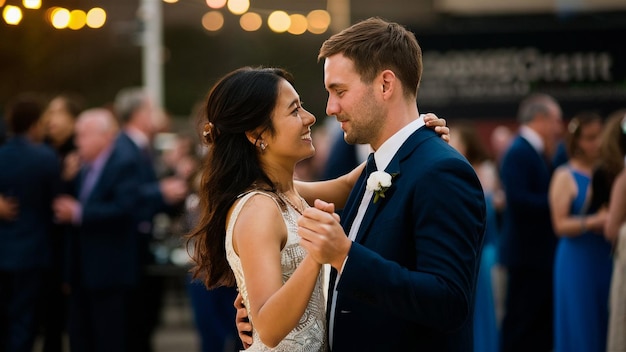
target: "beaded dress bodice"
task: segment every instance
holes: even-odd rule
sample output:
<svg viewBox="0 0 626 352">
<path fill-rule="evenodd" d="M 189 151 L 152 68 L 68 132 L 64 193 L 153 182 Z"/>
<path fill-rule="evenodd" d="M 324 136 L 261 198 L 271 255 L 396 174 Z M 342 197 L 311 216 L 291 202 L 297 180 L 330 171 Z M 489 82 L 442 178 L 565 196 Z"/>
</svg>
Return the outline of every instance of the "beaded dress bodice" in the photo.
<svg viewBox="0 0 626 352">
<path fill-rule="evenodd" d="M 289 279 L 305 256 L 306 252 L 299 244 L 300 238 L 297 232 L 297 219 L 299 215 L 292 207 L 284 207 L 279 204 L 275 195 L 259 191 L 252 191 L 241 196 L 232 213 L 226 228 L 225 248 L 228 262 L 234 273 L 238 287 L 246 307 L 250 307 L 248 294 L 240 259 L 233 249 L 232 242 L 233 229 L 239 214 L 246 202 L 253 196 L 259 194 L 272 198 L 281 210 L 288 232 L 288 237 L 285 245 L 281 252 L 281 261 L 283 284 Z M 323 352 L 327 350 L 326 334 L 325 299 L 323 293 L 323 287 L 322 283 L 323 273 L 320 272 L 313 292 L 306 309 L 297 326 L 274 348 L 263 345 L 254 327 L 254 323 L 250 317 L 253 328 L 253 344 L 245 352 L 264 351 L 276 351 L 295 352 L 300 351 Z"/>
</svg>

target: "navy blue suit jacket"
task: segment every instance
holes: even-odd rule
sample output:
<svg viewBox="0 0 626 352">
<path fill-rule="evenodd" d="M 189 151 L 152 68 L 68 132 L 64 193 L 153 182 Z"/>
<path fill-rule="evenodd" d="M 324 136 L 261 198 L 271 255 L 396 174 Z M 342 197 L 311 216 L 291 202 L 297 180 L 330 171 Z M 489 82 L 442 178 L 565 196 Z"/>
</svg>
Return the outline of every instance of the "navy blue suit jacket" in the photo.
<svg viewBox="0 0 626 352">
<path fill-rule="evenodd" d="M 138 188 L 141 182 L 140 173 L 140 167 L 131 156 L 131 152 L 116 144 L 89 196 L 83 204 L 82 222 L 76 229 L 71 243 L 72 275 L 78 275 L 71 278 L 71 282 L 92 289 L 98 289 L 124 286 L 129 287 L 137 284 L 138 272 L 137 247 L 137 237 L 135 229 L 135 211 L 137 210 Z M 76 194 L 81 194 L 79 188 Z"/>
<path fill-rule="evenodd" d="M 11 139 L 0 148 L 0 193 L 4 196 L 15 197 L 19 203 L 19 217 L 14 221 L 8 221 L 0 220 L 0 269 L 13 271 L 22 269 L 43 268 L 50 264 L 51 247 L 52 211 L 52 200 L 58 190 L 60 182 L 60 164 L 54 150 L 47 146 L 34 144 L 21 135 Z"/>
<path fill-rule="evenodd" d="M 133 141 L 125 132 L 119 134 L 116 145 L 126 151 L 128 157 L 134 158 L 139 165 L 139 176 L 141 180 L 141 184 L 137 190 L 139 198 L 139 206 L 136 212 L 138 221 L 146 221 L 152 223 L 152 219 L 155 214 L 161 211 L 167 210 L 167 205 L 163 199 L 158 180 L 152 161 Z"/>
<path fill-rule="evenodd" d="M 369 205 L 338 282 L 332 350 L 336 352 L 348 351 L 472 351 L 473 342 L 472 316 L 475 286 L 485 227 L 486 210 L 482 188 L 474 170 L 467 160 L 429 129 L 420 127 L 400 148 L 385 171 L 390 174 L 397 173 L 392 185 L 378 202 Z M 360 188 L 365 186 L 362 174 L 347 202 L 344 219 L 351 219 L 360 202 Z M 346 234 L 350 229 L 343 223 Z"/>
<path fill-rule="evenodd" d="M 503 157 L 500 173 L 506 196 L 506 208 L 504 213 L 502 237 L 500 243 L 500 262 L 509 267 L 552 270 L 553 261 L 557 240 L 552 228 L 548 198 L 548 192 L 552 171 L 552 163 L 539 154 L 524 137 L 517 136 Z"/>
</svg>

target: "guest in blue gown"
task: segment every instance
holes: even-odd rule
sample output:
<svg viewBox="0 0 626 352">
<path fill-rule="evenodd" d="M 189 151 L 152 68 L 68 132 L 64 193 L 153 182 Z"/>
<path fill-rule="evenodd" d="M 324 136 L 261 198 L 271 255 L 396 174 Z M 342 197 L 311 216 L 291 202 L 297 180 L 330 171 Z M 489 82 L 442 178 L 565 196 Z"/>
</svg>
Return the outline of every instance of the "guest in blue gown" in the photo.
<svg viewBox="0 0 626 352">
<path fill-rule="evenodd" d="M 581 113 L 572 119 L 568 126 L 565 145 L 570 160 L 555 170 L 550 186 L 549 197 L 552 221 L 555 233 L 559 238 L 556 251 L 554 269 L 554 352 L 572 352 L 605 351 L 608 319 L 608 301 L 612 264 L 610 253 L 612 248 L 603 236 L 602 231 L 606 217 L 606 209 L 589 208 L 591 174 L 599 158 L 600 146 L 600 138 L 603 126 L 601 117 L 593 113 Z"/>
<path fill-rule="evenodd" d="M 487 352 L 497 352 L 499 343 L 499 332 L 495 305 L 493 271 L 497 261 L 497 246 L 498 232 L 497 213 L 495 203 L 496 197 L 500 196 L 501 189 L 498 181 L 497 168 L 490 158 L 473 125 L 467 121 L 458 121 L 450 125 L 453 132 L 450 139 L 450 144 L 468 159 L 478 176 L 485 196 L 486 208 L 486 227 L 476 287 L 474 320 L 474 351 Z"/>
</svg>

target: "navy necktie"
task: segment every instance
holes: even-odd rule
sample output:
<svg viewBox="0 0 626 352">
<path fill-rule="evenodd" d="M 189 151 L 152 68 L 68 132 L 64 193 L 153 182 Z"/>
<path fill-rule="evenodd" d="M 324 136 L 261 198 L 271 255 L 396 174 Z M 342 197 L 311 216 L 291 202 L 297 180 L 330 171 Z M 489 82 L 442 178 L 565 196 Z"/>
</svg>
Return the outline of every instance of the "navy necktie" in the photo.
<svg viewBox="0 0 626 352">
<path fill-rule="evenodd" d="M 374 156 L 374 154 L 373 152 L 369 154 L 366 165 L 366 182 L 372 172 L 377 171 L 377 168 Z"/>
</svg>

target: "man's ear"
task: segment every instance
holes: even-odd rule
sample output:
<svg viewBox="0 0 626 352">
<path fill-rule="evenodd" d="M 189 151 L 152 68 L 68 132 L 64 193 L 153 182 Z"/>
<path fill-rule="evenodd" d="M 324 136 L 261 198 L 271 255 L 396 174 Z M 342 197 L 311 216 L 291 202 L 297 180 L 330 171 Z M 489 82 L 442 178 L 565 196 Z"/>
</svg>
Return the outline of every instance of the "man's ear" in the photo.
<svg viewBox="0 0 626 352">
<path fill-rule="evenodd" d="M 393 91 L 396 87 L 395 86 L 398 81 L 397 80 L 394 72 L 390 70 L 385 70 L 381 73 L 380 78 L 380 80 L 382 88 L 382 92 L 385 96 L 389 96 Z"/>
</svg>

